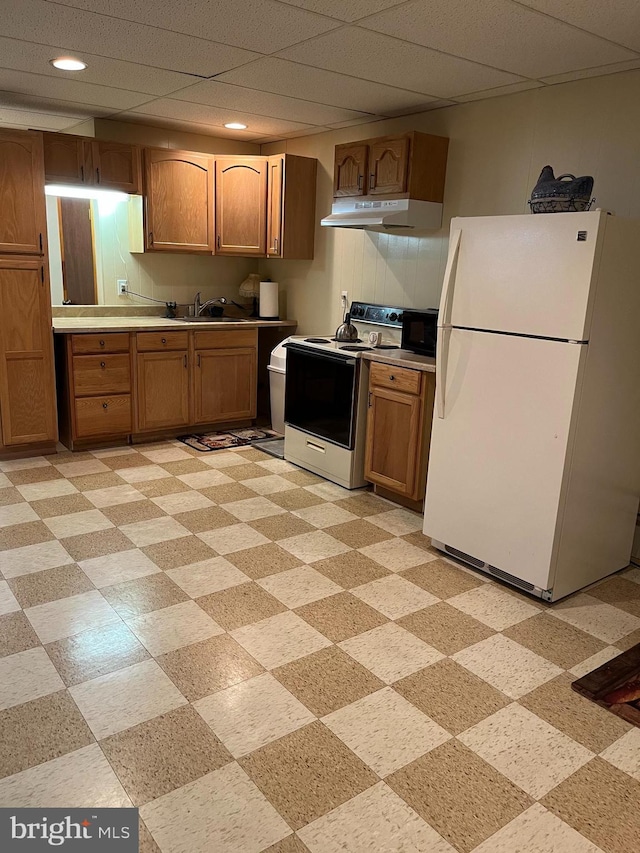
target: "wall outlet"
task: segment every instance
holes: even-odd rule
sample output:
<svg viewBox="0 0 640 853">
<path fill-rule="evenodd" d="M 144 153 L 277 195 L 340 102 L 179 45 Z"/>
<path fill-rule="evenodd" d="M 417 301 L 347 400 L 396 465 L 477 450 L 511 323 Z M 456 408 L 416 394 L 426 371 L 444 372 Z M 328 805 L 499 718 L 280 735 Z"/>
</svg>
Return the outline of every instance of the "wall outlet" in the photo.
<svg viewBox="0 0 640 853">
<path fill-rule="evenodd" d="M 345 311 L 348 306 L 348 292 L 347 290 L 343 290 L 342 292 L 341 290 L 341 304 L 343 311 L 344 309 Z"/>
<path fill-rule="evenodd" d="M 128 287 L 128 280 L 124 279 L 117 279 L 117 291 L 119 295 L 126 295 Z"/>
</svg>

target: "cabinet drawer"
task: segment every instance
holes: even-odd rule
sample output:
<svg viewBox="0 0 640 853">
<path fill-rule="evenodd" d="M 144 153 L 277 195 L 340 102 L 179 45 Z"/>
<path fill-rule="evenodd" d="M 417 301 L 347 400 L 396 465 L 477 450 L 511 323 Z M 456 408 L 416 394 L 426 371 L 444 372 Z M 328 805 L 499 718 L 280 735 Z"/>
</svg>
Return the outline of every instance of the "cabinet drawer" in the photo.
<svg viewBox="0 0 640 853">
<path fill-rule="evenodd" d="M 257 345 L 257 329 L 244 329 L 242 330 L 204 330 L 195 332 L 195 346 L 196 350 L 203 349 L 227 349 L 241 347 L 253 347 Z"/>
<path fill-rule="evenodd" d="M 76 334 L 72 335 L 72 350 L 74 354 L 112 352 L 129 352 L 129 333 L 106 333 L 104 334 Z"/>
<path fill-rule="evenodd" d="M 75 400 L 76 436 L 79 439 L 96 436 L 119 435 L 130 433 L 132 421 L 131 414 L 131 398 L 128 394 L 117 396 L 106 396 L 87 398 L 79 398 Z"/>
<path fill-rule="evenodd" d="M 422 375 L 420 371 L 383 364 L 372 363 L 370 369 L 370 384 L 402 391 L 413 394 L 419 394 L 422 386 Z"/>
<path fill-rule="evenodd" d="M 139 352 L 152 351 L 175 350 L 182 350 L 188 348 L 188 331 L 166 332 L 147 332 L 137 333 L 137 348 Z"/>
<path fill-rule="evenodd" d="M 130 392 L 130 358 L 128 353 L 120 355 L 105 354 L 104 356 L 96 355 L 82 355 L 73 357 L 73 372 L 75 396 L 83 396 L 99 394 L 121 394 Z"/>
</svg>

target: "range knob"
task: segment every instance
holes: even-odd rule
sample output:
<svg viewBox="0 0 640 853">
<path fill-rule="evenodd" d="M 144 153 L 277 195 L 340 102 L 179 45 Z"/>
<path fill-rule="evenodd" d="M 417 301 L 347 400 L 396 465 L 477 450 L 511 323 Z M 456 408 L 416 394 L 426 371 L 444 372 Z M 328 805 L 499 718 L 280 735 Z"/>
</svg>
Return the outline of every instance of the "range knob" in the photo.
<svg viewBox="0 0 640 853">
<path fill-rule="evenodd" d="M 351 312 L 357 316 L 364 316 L 365 311 L 363 307 L 361 306 L 356 306 L 357 307 Z"/>
<path fill-rule="evenodd" d="M 398 320 L 398 316 L 396 312 L 391 312 L 389 315 L 389 320 L 392 322 L 396 322 L 394 321 Z"/>
</svg>

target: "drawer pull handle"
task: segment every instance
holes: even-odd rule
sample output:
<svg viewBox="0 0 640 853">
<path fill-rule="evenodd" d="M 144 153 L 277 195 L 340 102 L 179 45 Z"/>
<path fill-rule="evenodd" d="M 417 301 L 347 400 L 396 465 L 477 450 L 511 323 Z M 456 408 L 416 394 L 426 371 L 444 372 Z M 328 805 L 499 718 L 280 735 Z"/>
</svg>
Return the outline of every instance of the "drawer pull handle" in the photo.
<svg viewBox="0 0 640 853">
<path fill-rule="evenodd" d="M 102 404 L 103 409 L 107 409 L 108 408 L 108 404 L 106 402 Z"/>
<path fill-rule="evenodd" d="M 163 337 L 161 340 L 162 344 L 166 344 L 167 343 L 167 339 Z"/>
<path fill-rule="evenodd" d="M 100 367 L 103 369 L 105 369 L 106 365 L 107 364 L 103 361 L 100 362 Z"/>
<path fill-rule="evenodd" d="M 324 454 L 326 453 L 326 449 L 320 445 L 317 444 L 311 441 L 307 440 L 306 443 L 307 447 L 317 452 Z"/>
<path fill-rule="evenodd" d="M 104 340 L 100 340 L 99 343 L 100 346 L 103 347 L 105 346 L 105 342 Z"/>
</svg>

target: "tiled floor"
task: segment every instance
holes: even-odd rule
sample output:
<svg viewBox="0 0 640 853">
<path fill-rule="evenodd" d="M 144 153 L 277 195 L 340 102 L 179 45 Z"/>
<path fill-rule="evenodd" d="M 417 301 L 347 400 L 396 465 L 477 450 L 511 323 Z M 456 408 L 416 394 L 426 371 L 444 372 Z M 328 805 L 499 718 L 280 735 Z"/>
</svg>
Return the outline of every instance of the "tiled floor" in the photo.
<svg viewBox="0 0 640 853">
<path fill-rule="evenodd" d="M 574 679 L 640 640 L 640 571 L 630 570 L 553 607 L 546 606 L 443 560 L 421 533 L 421 518 L 363 491 L 351 493 L 254 449 L 200 454 L 172 441 L 154 445 L 0 463 L 0 806 L 140 806 L 143 853 L 339 853 L 599 853 L 629 853 L 640 839 L 640 731 L 578 696 L 569 689 Z"/>
</svg>

